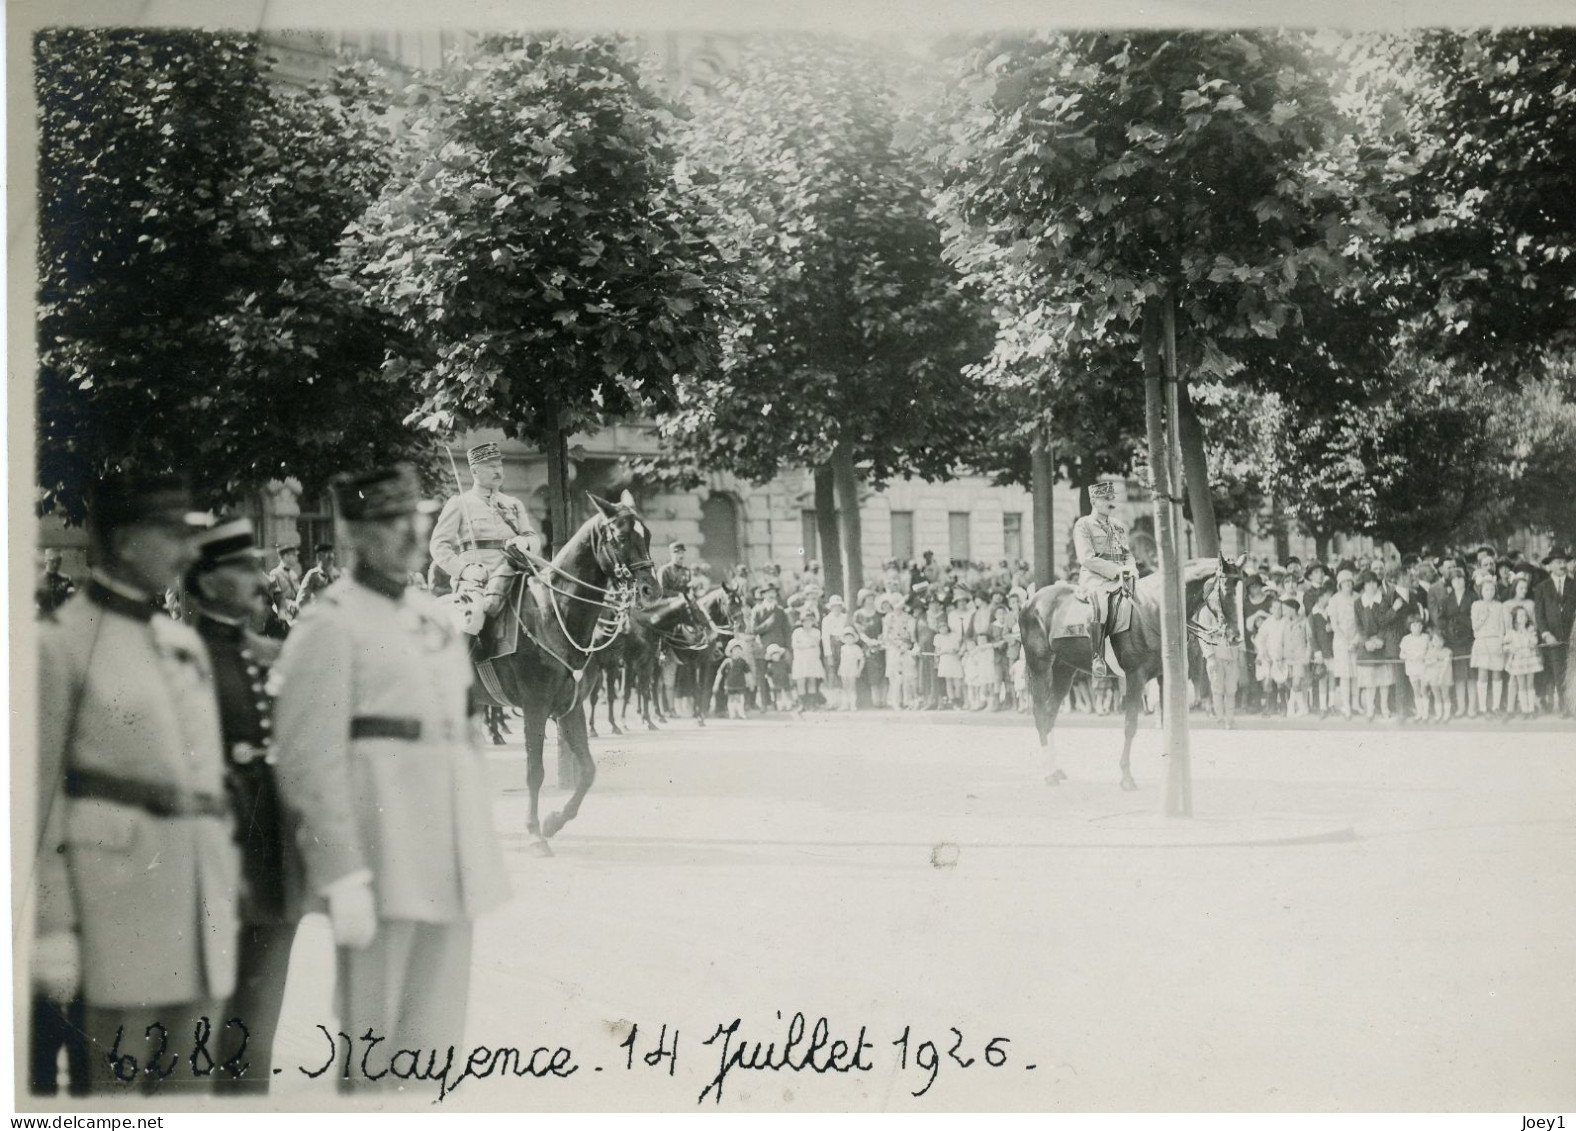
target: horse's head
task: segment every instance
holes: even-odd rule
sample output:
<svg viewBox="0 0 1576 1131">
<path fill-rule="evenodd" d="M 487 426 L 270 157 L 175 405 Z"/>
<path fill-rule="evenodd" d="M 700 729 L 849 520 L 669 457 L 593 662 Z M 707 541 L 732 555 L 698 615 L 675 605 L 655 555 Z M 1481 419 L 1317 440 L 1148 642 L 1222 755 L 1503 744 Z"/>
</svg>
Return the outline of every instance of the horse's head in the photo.
<svg viewBox="0 0 1576 1131">
<path fill-rule="evenodd" d="M 633 497 L 625 490 L 616 504 L 587 493 L 599 513 L 594 519 L 593 544 L 596 560 L 612 586 L 627 586 L 632 590 L 638 605 L 648 606 L 660 596 L 650 551 L 650 531 L 635 509 Z"/>
<path fill-rule="evenodd" d="M 1232 560 L 1218 554 L 1217 568 L 1209 588 L 1207 604 L 1220 618 L 1222 632 L 1227 642 L 1234 645 L 1240 642 L 1240 599 L 1246 554 Z"/>
</svg>

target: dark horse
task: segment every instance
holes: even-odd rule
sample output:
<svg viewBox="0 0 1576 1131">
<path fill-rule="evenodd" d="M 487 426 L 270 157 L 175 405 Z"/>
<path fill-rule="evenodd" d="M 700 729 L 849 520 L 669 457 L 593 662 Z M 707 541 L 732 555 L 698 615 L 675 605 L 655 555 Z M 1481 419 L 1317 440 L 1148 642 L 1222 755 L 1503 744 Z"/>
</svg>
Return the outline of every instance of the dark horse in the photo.
<svg viewBox="0 0 1576 1131">
<path fill-rule="evenodd" d="M 636 512 L 627 492 L 616 505 L 589 495 L 597 510 L 548 563 L 539 567 L 535 606 L 526 605 L 517 651 L 494 660 L 493 668 L 505 699 L 523 712 L 528 761 L 529 810 L 528 831 L 539 836 L 539 852 L 548 855 L 546 841 L 575 816 L 596 775 L 582 705 L 586 686 L 583 680 L 588 662 L 622 632 L 633 609 L 650 605 L 658 592 L 649 551 L 649 530 Z M 563 809 L 538 822 L 538 802 L 545 774 L 543 760 L 546 721 L 551 717 L 575 761 L 574 792 Z M 511 601 L 499 615 L 515 615 Z"/>
<path fill-rule="evenodd" d="M 1066 776 L 1054 767 L 1054 754 L 1049 739 L 1058 712 L 1076 674 L 1090 671 L 1092 656 L 1088 635 L 1061 635 L 1058 630 L 1065 619 L 1076 624 L 1078 592 L 1070 583 L 1056 583 L 1038 590 L 1020 612 L 1021 636 L 1040 746 L 1051 749 L 1053 769 L 1046 782 L 1055 786 Z M 1160 614 L 1161 574 L 1150 574 L 1134 586 L 1131 629 L 1110 637 L 1111 647 L 1126 678 L 1124 742 L 1120 764 L 1124 791 L 1138 788 L 1130 772 L 1130 753 L 1147 682 L 1162 677 Z M 1217 632 L 1232 642 L 1236 642 L 1242 559 L 1232 562 L 1222 557 L 1190 560 L 1182 565 L 1188 633 L 1212 639 Z M 1196 619 L 1207 605 L 1220 628 L 1204 629 Z"/>
<path fill-rule="evenodd" d="M 590 666 L 596 674 L 584 678 L 590 689 L 586 693 L 588 733 L 597 737 L 595 714 L 599 692 L 606 687 L 608 723 L 613 735 L 622 733 L 615 715 L 620 687 L 624 690 L 622 713 L 627 727 L 627 712 L 631 695 L 639 693 L 638 710 L 648 729 L 656 730 L 652 717 L 654 678 L 660 649 L 666 647 L 680 654 L 708 649 L 715 636 L 710 624 L 686 594 L 661 598 L 649 607 L 631 609 L 626 630 L 607 648 L 597 653 Z"/>
<path fill-rule="evenodd" d="M 705 726 L 707 716 L 713 709 L 713 685 L 717 670 L 725 657 L 728 645 L 738 636 L 744 617 L 742 598 L 732 590 L 720 586 L 691 601 L 696 616 L 703 618 L 711 631 L 710 647 L 674 652 L 680 666 L 690 668 L 694 681 L 694 714 L 699 726 Z"/>
</svg>

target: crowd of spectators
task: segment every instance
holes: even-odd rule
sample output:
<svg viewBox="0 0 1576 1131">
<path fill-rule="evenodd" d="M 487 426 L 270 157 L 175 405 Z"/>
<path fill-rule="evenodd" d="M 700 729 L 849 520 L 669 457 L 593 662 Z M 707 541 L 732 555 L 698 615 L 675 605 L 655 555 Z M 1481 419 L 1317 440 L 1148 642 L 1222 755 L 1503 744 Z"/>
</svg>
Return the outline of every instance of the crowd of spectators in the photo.
<svg viewBox="0 0 1576 1131">
<path fill-rule="evenodd" d="M 1324 561 L 1248 559 L 1244 565 L 1239 642 L 1193 642 L 1194 704 L 1232 726 L 1237 715 L 1449 721 L 1461 718 L 1526 719 L 1571 713 L 1566 660 L 1576 614 L 1576 579 L 1568 578 L 1569 551 L 1557 548 L 1535 563 L 1518 551 L 1482 546 L 1469 550 L 1424 548 L 1420 553 L 1363 554 Z M 929 551 L 916 561 L 891 560 L 849 601 L 830 591 L 816 561 L 798 571 L 740 566 L 717 578 L 699 564 L 688 581 L 697 597 L 723 584 L 739 595 L 751 618 L 769 600 L 786 613 L 785 640 L 751 641 L 759 658 L 773 645 L 775 699 L 804 707 L 886 707 L 917 710 L 1029 710 L 1018 614 L 1036 587 L 1027 561 L 943 562 Z M 1106 713 L 1120 709 L 1120 673 L 1110 678 L 1083 676 L 1075 682 L 1069 709 Z M 1078 581 L 1076 564 L 1061 580 Z"/>
</svg>

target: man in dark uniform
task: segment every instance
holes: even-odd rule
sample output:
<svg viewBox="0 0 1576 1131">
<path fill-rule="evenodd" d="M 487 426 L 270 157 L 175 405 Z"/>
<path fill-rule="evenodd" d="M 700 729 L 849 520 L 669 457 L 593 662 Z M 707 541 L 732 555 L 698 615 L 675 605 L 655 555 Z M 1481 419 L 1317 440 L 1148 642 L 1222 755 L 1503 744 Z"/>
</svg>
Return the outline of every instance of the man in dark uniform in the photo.
<svg viewBox="0 0 1576 1131">
<path fill-rule="evenodd" d="M 682 595 L 688 592 L 692 578 L 691 570 L 686 563 L 687 555 L 687 545 L 681 542 L 674 542 L 670 548 L 670 561 L 658 570 L 658 580 L 663 596 Z"/>
<path fill-rule="evenodd" d="M 53 612 L 76 592 L 76 585 L 72 578 L 61 571 L 63 557 L 59 549 L 49 549 L 44 552 L 44 571 L 36 593 L 37 611 L 42 614 Z"/>
<path fill-rule="evenodd" d="M 1545 669 L 1548 674 L 1547 685 L 1551 693 L 1550 707 L 1558 710 L 1566 679 L 1568 642 L 1576 619 L 1576 582 L 1568 576 L 1569 550 L 1554 548 L 1543 561 L 1550 575 L 1537 586 L 1533 593 L 1535 618 Z M 1576 709 L 1576 705 L 1566 701 L 1563 705 L 1564 713 L 1569 714 Z"/>
<path fill-rule="evenodd" d="M 196 611 L 194 626 L 207 647 L 217 689 L 226 765 L 226 784 L 236 812 L 242 857 L 241 923 L 236 990 L 225 1009 L 219 1047 L 221 1065 L 238 1054 L 245 1070 L 239 1075 L 219 1074 L 216 1083 L 226 1091 L 266 1093 L 272 1073 L 272 1052 L 299 909 L 300 869 L 283 818 L 275 781 L 272 742 L 272 697 L 267 688 L 269 671 L 279 652 L 278 642 L 250 631 L 269 603 L 271 589 L 249 519 L 241 518 L 219 524 L 197 537 L 198 560 L 185 574 L 185 589 Z"/>
</svg>

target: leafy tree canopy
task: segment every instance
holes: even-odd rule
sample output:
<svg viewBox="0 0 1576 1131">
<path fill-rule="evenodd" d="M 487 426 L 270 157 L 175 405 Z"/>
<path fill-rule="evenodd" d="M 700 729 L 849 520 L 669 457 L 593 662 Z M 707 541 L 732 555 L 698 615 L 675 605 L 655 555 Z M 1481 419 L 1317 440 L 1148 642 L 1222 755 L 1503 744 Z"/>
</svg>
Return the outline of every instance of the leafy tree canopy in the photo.
<svg viewBox="0 0 1576 1131">
<path fill-rule="evenodd" d="M 955 272 L 945 265 L 923 170 L 907 148 L 927 128 L 908 93 L 922 88 L 925 77 L 910 65 L 854 43 L 798 37 L 748 45 L 730 75 L 697 102 L 682 139 L 690 161 L 716 177 L 708 188 L 723 239 L 737 248 L 750 273 L 753 292 L 729 328 L 720 371 L 683 377 L 680 407 L 660 422 L 670 454 L 656 470 L 692 480 L 698 467 L 724 468 L 761 483 L 785 467 L 824 463 L 836 445 L 846 445 L 865 479 L 876 486 L 895 475 L 946 478 L 980 436 L 987 409 L 963 368 L 987 351 L 993 326 L 978 296 L 965 293 Z"/>
<path fill-rule="evenodd" d="M 110 468 L 188 471 L 208 503 L 227 503 L 273 479 L 293 475 L 317 485 L 335 471 L 414 451 L 398 395 L 368 398 L 366 378 L 378 360 L 380 333 L 355 303 L 328 287 L 323 267 L 344 227 L 360 212 L 385 175 L 386 95 L 370 65 L 340 67 L 329 87 L 304 92 L 271 86 L 256 37 L 201 32 L 82 29 L 45 30 L 33 42 L 40 114 L 38 470 L 42 508 L 81 518 L 87 483 Z"/>
<path fill-rule="evenodd" d="M 394 323 L 400 335 L 383 371 L 392 386 L 411 385 L 421 398 L 410 422 L 433 433 L 497 426 L 513 437 L 545 444 L 555 433 L 672 405 L 672 377 L 709 371 L 715 363 L 718 321 L 730 291 L 729 263 L 707 234 L 705 201 L 671 143 L 672 111 L 644 82 L 626 44 L 616 38 L 494 37 L 473 54 L 421 79 L 411 88 L 407 138 L 385 190 L 347 234 L 337 286 L 358 291 Z"/>
</svg>

